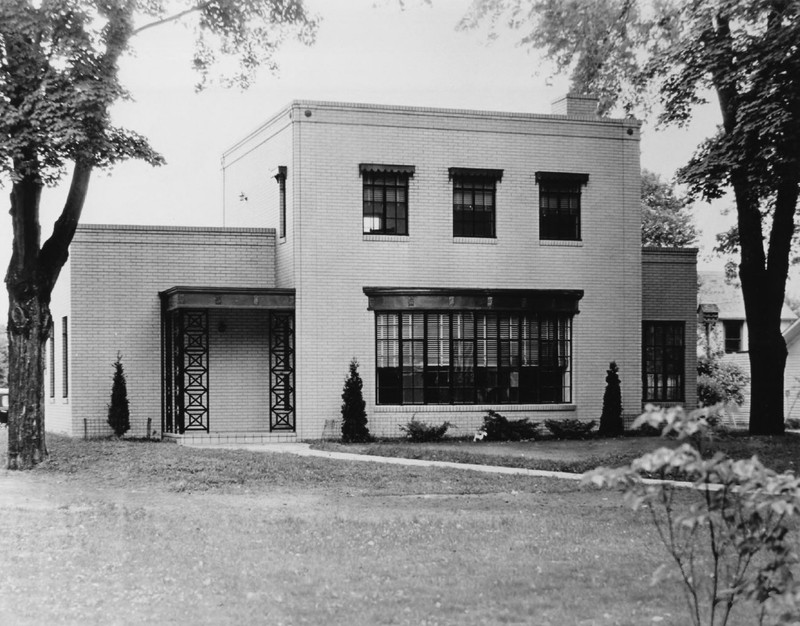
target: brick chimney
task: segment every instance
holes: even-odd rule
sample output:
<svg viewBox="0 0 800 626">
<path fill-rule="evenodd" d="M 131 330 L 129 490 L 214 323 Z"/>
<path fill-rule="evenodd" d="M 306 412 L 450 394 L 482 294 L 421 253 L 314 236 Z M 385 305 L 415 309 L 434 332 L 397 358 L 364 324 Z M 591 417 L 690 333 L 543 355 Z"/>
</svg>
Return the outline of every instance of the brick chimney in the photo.
<svg viewBox="0 0 800 626">
<path fill-rule="evenodd" d="M 597 97 L 589 95 L 568 94 L 552 102 L 552 114 L 557 115 L 564 115 L 572 117 L 597 117 L 597 111 L 599 100 Z"/>
</svg>

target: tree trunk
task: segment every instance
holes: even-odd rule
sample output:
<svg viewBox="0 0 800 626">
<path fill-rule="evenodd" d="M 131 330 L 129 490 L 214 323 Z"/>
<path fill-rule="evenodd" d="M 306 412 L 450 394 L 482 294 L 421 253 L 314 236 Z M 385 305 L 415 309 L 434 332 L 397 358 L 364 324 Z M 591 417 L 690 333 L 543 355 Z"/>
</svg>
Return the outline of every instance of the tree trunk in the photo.
<svg viewBox="0 0 800 626">
<path fill-rule="evenodd" d="M 39 205 L 42 185 L 37 175 L 30 174 L 13 183 L 11 195 L 11 215 L 14 235 L 11 259 L 6 276 L 9 299 L 8 333 L 9 337 L 9 408 L 8 469 L 30 469 L 47 458 L 44 417 L 44 364 L 45 346 L 52 330 L 52 320 L 49 306 L 51 293 L 62 268 L 68 257 L 68 250 L 76 229 L 85 199 L 92 167 L 89 163 L 78 161 L 75 166 L 67 199 L 49 239 L 40 247 Z"/>
<path fill-rule="evenodd" d="M 9 386 L 12 391 L 10 398 L 8 431 L 8 469 L 30 469 L 47 458 L 44 424 L 44 376 L 45 348 L 52 326 L 49 305 L 35 296 L 24 300 L 19 300 L 10 292 L 9 297 Z"/>
<path fill-rule="evenodd" d="M 770 324 L 760 328 L 756 325 L 749 324 L 748 329 L 750 334 L 749 351 L 751 378 L 751 399 L 749 429 L 750 435 L 780 435 L 784 433 L 784 372 L 787 356 L 787 347 L 778 327 Z"/>
</svg>

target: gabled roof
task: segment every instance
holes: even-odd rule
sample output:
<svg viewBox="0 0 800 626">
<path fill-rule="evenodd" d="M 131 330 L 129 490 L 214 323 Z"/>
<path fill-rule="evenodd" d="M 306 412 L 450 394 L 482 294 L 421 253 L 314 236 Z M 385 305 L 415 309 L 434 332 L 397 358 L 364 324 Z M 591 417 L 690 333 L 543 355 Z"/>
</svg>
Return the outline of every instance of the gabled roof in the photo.
<svg viewBox="0 0 800 626">
<path fill-rule="evenodd" d="M 712 271 L 698 271 L 698 305 L 715 304 L 719 309 L 719 319 L 745 319 L 745 308 L 740 286 L 736 284 L 730 284 L 725 281 L 725 273 Z M 781 313 L 781 320 L 786 321 L 794 321 L 799 317 L 784 303 Z"/>
</svg>

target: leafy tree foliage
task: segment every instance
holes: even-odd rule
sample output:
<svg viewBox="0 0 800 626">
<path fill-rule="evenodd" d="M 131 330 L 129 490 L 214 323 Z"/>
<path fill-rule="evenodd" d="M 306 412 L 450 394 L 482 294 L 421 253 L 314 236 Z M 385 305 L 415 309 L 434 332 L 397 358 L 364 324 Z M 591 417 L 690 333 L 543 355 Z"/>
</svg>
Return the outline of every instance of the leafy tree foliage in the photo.
<svg viewBox="0 0 800 626">
<path fill-rule="evenodd" d="M 280 43 L 292 32 L 310 44 L 316 29 L 315 19 L 307 14 L 302 0 L 1 0 L 0 5 L 0 179 L 11 181 L 10 208 L 13 230 L 13 250 L 6 277 L 9 296 L 10 382 L 11 398 L 9 421 L 8 468 L 29 468 L 46 458 L 42 389 L 44 347 L 53 327 L 49 306 L 52 291 L 64 263 L 82 211 L 92 171 L 133 157 L 157 166 L 164 161 L 140 133 L 111 124 L 110 107 L 129 96 L 118 80 L 118 62 L 131 48 L 137 33 L 177 20 L 187 21 L 196 33 L 194 63 L 203 84 L 216 68 L 219 56 L 233 57 L 239 62 L 231 75 L 222 75 L 224 81 L 246 86 L 259 65 L 274 66 L 273 55 Z M 71 178 L 67 199 L 48 239 L 41 243 L 39 209 L 42 190 L 69 174 Z"/>
<path fill-rule="evenodd" d="M 118 354 L 115 363 L 113 364 L 114 372 L 112 386 L 111 398 L 108 411 L 108 422 L 117 437 L 123 436 L 130 428 L 130 423 L 129 402 L 127 392 L 127 384 L 123 366 L 121 360 L 121 355 Z"/>
<path fill-rule="evenodd" d="M 744 370 L 735 362 L 723 360 L 718 354 L 710 357 L 699 357 L 697 366 L 698 376 L 697 380 L 698 398 L 701 406 L 709 407 L 721 403 L 726 405 L 735 404 L 740 407 L 745 401 L 744 390 L 749 382 L 750 378 Z"/>
<path fill-rule="evenodd" d="M 349 372 L 344 384 L 342 396 L 342 441 L 346 443 L 365 442 L 370 441 L 371 437 L 367 425 L 367 416 L 362 392 L 363 382 L 358 371 L 358 361 L 354 358 L 349 365 Z"/>
<path fill-rule="evenodd" d="M 688 199 L 677 194 L 674 186 L 664 181 L 655 173 L 643 169 L 641 190 L 642 202 L 642 245 L 661 247 L 690 247 L 697 242 L 697 233 L 689 207 Z"/>
<path fill-rule="evenodd" d="M 715 95 L 722 119 L 714 135 L 701 143 L 689 163 L 679 171 L 679 180 L 687 185 L 691 196 L 710 200 L 732 191 L 735 202 L 741 262 L 739 270 L 751 340 L 752 404 L 749 429 L 754 435 L 783 433 L 783 375 L 787 352 L 780 330 L 780 313 L 784 297 L 800 180 L 800 3 L 795 0 L 666 0 L 656 3 L 639 0 L 476 0 L 461 25 L 468 28 L 489 19 L 496 26 L 501 19 L 523 32 L 522 44 L 542 50 L 559 71 L 570 71 L 574 91 L 600 94 L 602 111 L 617 107 L 627 112 L 647 115 L 656 110 L 659 123 L 681 125 L 690 121 L 695 107 Z"/>
</svg>

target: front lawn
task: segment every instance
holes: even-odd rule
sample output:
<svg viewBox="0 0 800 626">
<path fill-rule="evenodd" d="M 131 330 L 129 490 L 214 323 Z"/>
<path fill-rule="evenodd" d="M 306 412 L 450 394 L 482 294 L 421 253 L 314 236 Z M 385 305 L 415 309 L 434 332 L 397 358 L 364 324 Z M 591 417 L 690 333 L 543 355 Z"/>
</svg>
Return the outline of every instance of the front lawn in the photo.
<svg viewBox="0 0 800 626">
<path fill-rule="evenodd" d="M 608 439 L 597 438 L 574 441 L 543 439 L 521 442 L 494 442 L 445 439 L 439 442 L 419 444 L 401 440 L 385 440 L 367 444 L 343 444 L 335 442 L 314 443 L 314 448 L 363 454 L 479 464 L 498 465 L 531 469 L 582 473 L 599 466 L 616 467 L 630 463 L 634 459 L 658 447 L 679 445 L 676 440 L 656 437 L 624 437 Z M 740 433 L 717 433 L 703 450 L 708 457 L 720 451 L 735 459 L 749 458 L 756 454 L 764 464 L 778 472 L 789 470 L 796 471 L 800 460 L 800 433 L 788 433 L 782 437 L 750 437 Z"/>
<path fill-rule="evenodd" d="M 189 449 L 174 444 L 107 441 L 86 442 L 49 436 L 50 461 L 33 472 L 0 471 L 0 624 L 224 624 L 469 625 L 517 624 L 558 625 L 682 625 L 687 622 L 680 589 L 674 581 L 651 586 L 651 575 L 666 557 L 645 516 L 624 508 L 617 493 L 584 488 L 570 481 L 484 474 L 459 470 L 356 463 L 265 452 Z M 754 623 L 745 614 L 736 624 Z"/>
</svg>

